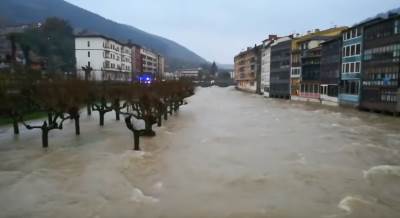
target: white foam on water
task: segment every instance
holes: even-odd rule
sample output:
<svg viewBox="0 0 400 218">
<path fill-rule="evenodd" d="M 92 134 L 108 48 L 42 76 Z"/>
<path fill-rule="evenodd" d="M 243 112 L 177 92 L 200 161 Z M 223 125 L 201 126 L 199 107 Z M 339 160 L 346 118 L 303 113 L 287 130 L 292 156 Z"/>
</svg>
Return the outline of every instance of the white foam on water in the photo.
<svg viewBox="0 0 400 218">
<path fill-rule="evenodd" d="M 360 205 L 371 205 L 372 203 L 361 198 L 362 197 L 351 196 L 347 196 L 343 199 L 342 199 L 338 205 L 338 208 L 344 211 L 348 214 L 354 213 L 353 212 L 353 210 L 354 208 L 359 206 Z"/>
<path fill-rule="evenodd" d="M 160 182 L 157 182 L 157 183 L 153 185 L 153 188 L 159 191 L 163 189 L 163 184 L 160 180 Z"/>
<path fill-rule="evenodd" d="M 174 135 L 176 133 L 169 131 L 165 131 L 165 133 L 170 135 Z"/>
<path fill-rule="evenodd" d="M 135 202 L 142 203 L 158 203 L 159 201 L 160 200 L 151 196 L 146 196 L 141 190 L 137 188 L 133 188 L 131 195 L 131 196 L 130 200 Z"/>
<path fill-rule="evenodd" d="M 127 169 L 134 164 L 139 160 L 143 160 L 146 156 L 150 156 L 151 154 L 147 152 L 141 151 L 127 150 L 129 151 L 124 152 L 117 160 L 118 162 L 119 160 L 123 169 Z"/>
<path fill-rule="evenodd" d="M 342 125 L 335 123 L 331 124 L 332 127 L 340 127 Z"/>
<path fill-rule="evenodd" d="M 400 166 L 380 165 L 382 166 L 375 166 L 368 170 L 363 172 L 364 173 L 364 177 L 368 182 L 375 196 L 382 202 L 394 208 L 398 208 L 398 205 L 400 205 L 400 190 L 399 186 L 400 182 Z"/>
<path fill-rule="evenodd" d="M 364 176 L 364 178 L 370 181 L 372 181 L 375 177 L 380 176 L 395 176 L 400 178 L 400 166 L 380 165 L 382 166 L 377 166 L 373 167 L 368 170 L 363 172 Z"/>
</svg>

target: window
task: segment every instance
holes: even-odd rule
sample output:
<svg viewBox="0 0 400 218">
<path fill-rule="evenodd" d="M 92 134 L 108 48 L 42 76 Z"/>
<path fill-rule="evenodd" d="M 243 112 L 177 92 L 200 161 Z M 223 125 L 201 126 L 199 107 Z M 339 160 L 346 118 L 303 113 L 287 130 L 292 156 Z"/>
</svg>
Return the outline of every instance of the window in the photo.
<svg viewBox="0 0 400 218">
<path fill-rule="evenodd" d="M 345 54 L 346 57 L 350 56 L 350 50 L 348 46 L 346 48 L 345 46 L 346 52 L 346 56 Z"/>
<path fill-rule="evenodd" d="M 346 71 L 346 73 L 350 72 L 350 66 L 347 62 L 346 67 L 345 73 Z"/>
<path fill-rule="evenodd" d="M 355 47 L 357 46 L 353 45 L 349 48 L 351 48 L 351 52 L 350 52 L 352 57 L 353 55 L 354 57 L 355 53 L 356 48 Z"/>
<path fill-rule="evenodd" d="M 89 60 L 88 62 L 88 67 L 92 66 L 91 65 L 91 62 Z"/>
<path fill-rule="evenodd" d="M 361 53 L 361 44 L 357 44 L 356 47 L 356 55 L 360 55 Z"/>
<path fill-rule="evenodd" d="M 314 93 L 319 93 L 319 85 L 315 84 L 314 85 Z"/>
<path fill-rule="evenodd" d="M 356 62 L 355 68 L 355 72 L 358 72 L 359 73 L 361 69 L 360 68 L 360 62 Z"/>
<path fill-rule="evenodd" d="M 360 27 L 358 28 L 357 29 L 357 37 L 361 36 L 362 30 Z"/>
<path fill-rule="evenodd" d="M 395 23 L 394 34 L 399 34 L 400 32 L 400 20 L 396 20 Z"/>
<path fill-rule="evenodd" d="M 350 82 L 350 94 L 354 94 L 356 91 L 356 84 L 354 82 Z"/>
<path fill-rule="evenodd" d="M 90 41 L 87 41 L 87 46 L 90 47 Z"/>
<path fill-rule="evenodd" d="M 90 51 L 88 51 L 88 57 L 90 57 Z"/>
<path fill-rule="evenodd" d="M 355 72 L 355 63 L 350 63 L 350 72 Z"/>
<path fill-rule="evenodd" d="M 357 35 L 357 29 L 353 29 L 351 32 L 352 34 L 352 38 L 355 38 Z"/>
</svg>

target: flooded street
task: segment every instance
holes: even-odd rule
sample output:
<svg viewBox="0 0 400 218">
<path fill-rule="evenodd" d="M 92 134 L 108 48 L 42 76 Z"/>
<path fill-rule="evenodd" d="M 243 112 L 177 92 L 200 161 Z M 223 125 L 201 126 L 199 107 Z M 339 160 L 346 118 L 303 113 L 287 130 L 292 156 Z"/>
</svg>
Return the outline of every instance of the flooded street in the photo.
<svg viewBox="0 0 400 218">
<path fill-rule="evenodd" d="M 400 119 L 376 114 L 364 113 L 349 109 L 325 107 L 318 105 L 268 99 L 258 96 L 239 92 L 231 88 L 213 88 L 198 88 L 196 95 L 188 100 L 189 104 L 182 107 L 181 111 L 166 122 L 164 127 L 156 128 L 157 136 L 153 138 L 143 138 L 141 146 L 145 152 L 134 152 L 132 135 L 122 122 L 115 122 L 113 113 L 108 114 L 104 128 L 98 127 L 98 117 L 83 117 L 81 126 L 82 136 L 75 137 L 73 123 L 66 122 L 64 130 L 51 132 L 49 141 L 50 149 L 46 154 L 41 149 L 40 132 L 23 130 L 20 137 L 15 138 L 9 128 L 0 128 L 0 217 L 82 217 L 97 218 L 128 217 L 219 217 L 239 218 L 252 217 L 281 218 L 285 217 L 356 218 L 395 218 L 400 216 Z"/>
</svg>

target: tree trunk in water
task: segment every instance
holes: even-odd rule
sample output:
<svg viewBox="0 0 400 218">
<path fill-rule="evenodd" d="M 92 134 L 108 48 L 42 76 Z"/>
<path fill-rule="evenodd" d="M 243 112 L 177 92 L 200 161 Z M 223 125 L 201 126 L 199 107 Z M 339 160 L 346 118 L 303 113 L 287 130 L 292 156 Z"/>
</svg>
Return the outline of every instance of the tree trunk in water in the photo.
<svg viewBox="0 0 400 218">
<path fill-rule="evenodd" d="M 155 132 L 152 129 L 152 125 L 153 125 L 151 121 L 149 120 L 145 120 L 145 128 L 144 135 L 147 136 L 155 136 Z"/>
<path fill-rule="evenodd" d="M 48 147 L 48 133 L 49 133 L 47 129 L 48 128 L 42 128 L 42 147 L 45 149 L 49 148 Z"/>
<path fill-rule="evenodd" d="M 162 116 L 161 112 L 158 116 L 158 120 L 157 118 L 158 122 L 157 123 L 158 127 L 161 127 L 162 125 Z"/>
<path fill-rule="evenodd" d="M 168 119 L 168 108 L 166 108 L 166 110 L 164 112 L 164 120 L 167 121 Z"/>
<path fill-rule="evenodd" d="M 75 123 L 75 127 L 76 135 L 80 135 L 80 116 L 78 115 L 79 116 L 75 116 L 74 119 Z"/>
<path fill-rule="evenodd" d="M 49 125 L 52 125 L 53 119 L 53 117 L 51 113 L 48 113 L 48 121 Z"/>
<path fill-rule="evenodd" d="M 92 113 L 91 106 L 90 104 L 87 104 L 87 115 L 90 116 L 91 116 Z"/>
<path fill-rule="evenodd" d="M 104 126 L 104 112 L 100 111 L 99 110 L 100 122 L 100 126 Z"/>
<path fill-rule="evenodd" d="M 19 134 L 19 129 L 18 122 L 14 117 L 13 119 L 13 124 L 14 134 L 17 135 Z"/>
<path fill-rule="evenodd" d="M 134 150 L 136 151 L 140 151 L 139 139 L 140 135 L 139 131 L 133 130 L 135 131 L 131 131 L 133 132 L 134 140 Z"/>
<path fill-rule="evenodd" d="M 120 114 L 119 110 L 115 110 L 116 120 L 119 121 L 120 121 Z"/>
</svg>

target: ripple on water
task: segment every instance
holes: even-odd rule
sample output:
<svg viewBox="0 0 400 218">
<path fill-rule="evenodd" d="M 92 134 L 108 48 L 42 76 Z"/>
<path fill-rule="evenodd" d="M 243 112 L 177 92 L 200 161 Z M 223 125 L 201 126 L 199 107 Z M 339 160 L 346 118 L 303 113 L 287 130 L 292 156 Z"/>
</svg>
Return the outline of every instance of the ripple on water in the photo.
<svg viewBox="0 0 400 218">
<path fill-rule="evenodd" d="M 382 166 L 377 166 L 373 167 L 366 171 L 364 171 L 364 178 L 368 181 L 372 188 L 374 193 L 378 199 L 388 205 L 399 208 L 400 202 L 400 187 L 399 189 L 400 181 L 400 166 L 380 165 Z"/>
<path fill-rule="evenodd" d="M 131 196 L 130 200 L 139 203 L 158 203 L 159 201 L 160 200 L 151 196 L 146 196 L 141 190 L 137 188 L 133 188 L 131 195 Z"/>
<path fill-rule="evenodd" d="M 342 199 L 338 205 L 339 209 L 346 213 L 346 217 L 363 218 L 392 218 L 397 217 L 397 212 L 391 208 L 378 202 L 377 199 L 367 199 L 363 197 L 359 196 L 347 196 Z"/>
</svg>

